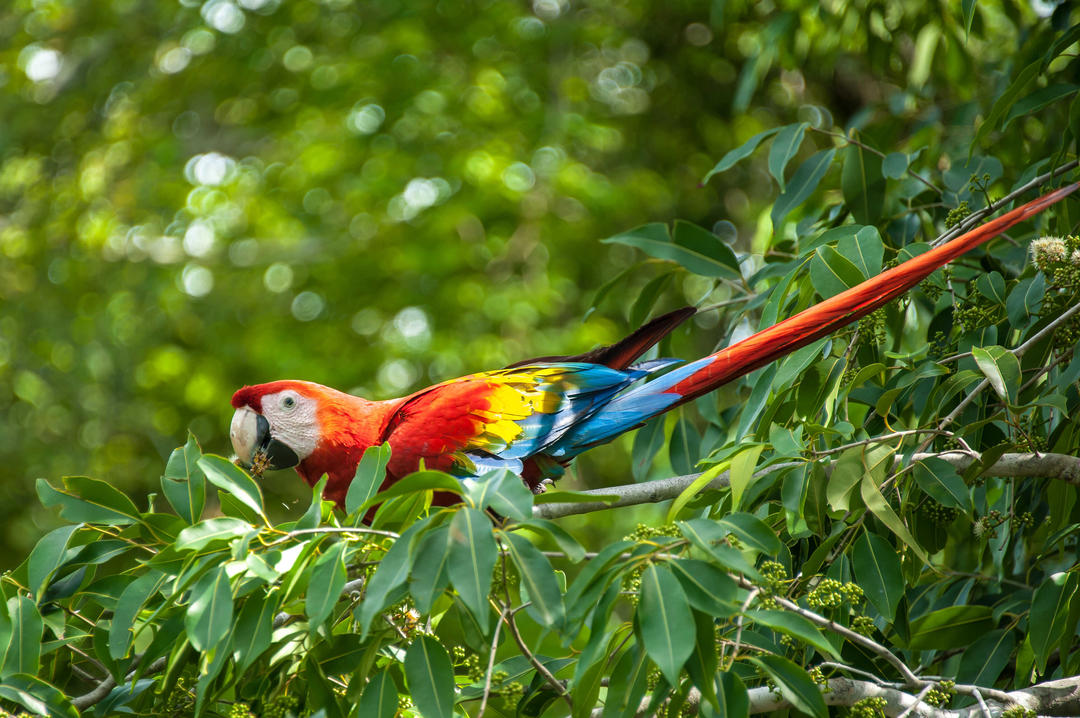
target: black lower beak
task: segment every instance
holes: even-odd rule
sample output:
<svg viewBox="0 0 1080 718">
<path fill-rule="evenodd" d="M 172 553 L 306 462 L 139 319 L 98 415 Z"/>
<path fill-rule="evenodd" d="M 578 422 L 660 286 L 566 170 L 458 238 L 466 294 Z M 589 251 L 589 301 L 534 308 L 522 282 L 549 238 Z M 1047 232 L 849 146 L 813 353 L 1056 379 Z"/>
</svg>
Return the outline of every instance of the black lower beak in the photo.
<svg viewBox="0 0 1080 718">
<path fill-rule="evenodd" d="M 290 447 L 271 436 L 269 424 L 265 417 L 260 414 L 256 420 L 257 429 L 256 438 L 256 453 L 261 453 L 265 456 L 268 463 L 267 468 L 271 470 L 285 469 L 296 466 L 299 462 L 299 457 Z"/>
</svg>

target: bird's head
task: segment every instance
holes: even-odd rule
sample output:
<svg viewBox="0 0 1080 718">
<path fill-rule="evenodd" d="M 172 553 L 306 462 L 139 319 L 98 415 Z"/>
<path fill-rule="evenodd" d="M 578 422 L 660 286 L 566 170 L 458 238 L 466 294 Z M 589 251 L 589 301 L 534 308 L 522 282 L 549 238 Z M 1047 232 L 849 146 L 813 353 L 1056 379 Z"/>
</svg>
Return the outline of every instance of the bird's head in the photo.
<svg viewBox="0 0 1080 718">
<path fill-rule="evenodd" d="M 230 426 L 230 437 L 239 462 L 259 474 L 268 469 L 273 470 L 294 467 L 313 453 L 322 439 L 322 425 L 320 419 L 320 405 L 326 388 L 309 382 L 287 380 L 243 387 L 232 396 L 232 404 L 236 410 Z"/>
</svg>

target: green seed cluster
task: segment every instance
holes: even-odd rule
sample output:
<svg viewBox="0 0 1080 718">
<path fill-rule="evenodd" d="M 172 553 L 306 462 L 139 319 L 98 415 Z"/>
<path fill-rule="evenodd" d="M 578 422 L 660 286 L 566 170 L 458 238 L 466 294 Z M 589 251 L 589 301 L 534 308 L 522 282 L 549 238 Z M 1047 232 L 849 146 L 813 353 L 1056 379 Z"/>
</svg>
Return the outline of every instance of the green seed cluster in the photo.
<svg viewBox="0 0 1080 718">
<path fill-rule="evenodd" d="M 950 524 L 962 513 L 960 509 L 953 507 L 947 507 L 933 500 L 929 500 L 921 506 L 921 511 L 928 519 L 936 524 L 942 525 L 946 525 Z"/>
<path fill-rule="evenodd" d="M 524 693 L 525 689 L 522 683 L 515 681 L 501 687 L 498 692 L 508 703 L 516 703 L 520 700 Z"/>
<path fill-rule="evenodd" d="M 647 542 L 658 537 L 675 537 L 680 535 L 678 527 L 674 524 L 668 524 L 657 526 L 649 526 L 642 523 L 637 523 L 635 530 L 623 538 L 627 540 L 638 542 Z"/>
<path fill-rule="evenodd" d="M 1034 526 L 1035 522 L 1034 518 L 1031 512 L 1024 512 L 1018 515 L 1014 514 L 1010 520 L 1010 525 L 1013 530 L 1017 531 Z"/>
<path fill-rule="evenodd" d="M 973 534 L 976 538 L 992 538 L 996 536 L 996 528 L 1000 526 L 1011 518 L 1009 515 L 1004 514 L 998 510 L 990 510 L 986 515 L 978 518 L 974 523 L 972 528 Z"/>
<path fill-rule="evenodd" d="M 1001 713 L 1001 718 L 1036 718 L 1037 714 L 1035 711 L 1027 709 L 1020 705 L 1013 705 Z"/>
<path fill-rule="evenodd" d="M 194 701 L 191 691 L 188 687 L 188 679 L 184 676 L 180 676 L 165 701 L 164 712 L 170 715 L 187 715 L 193 713 Z"/>
<path fill-rule="evenodd" d="M 295 696 L 286 694 L 281 694 L 264 703 L 260 714 L 260 718 L 284 718 L 296 708 L 298 700 Z"/>
<path fill-rule="evenodd" d="M 918 286 L 921 291 L 933 302 L 935 302 L 939 299 L 943 292 L 942 288 L 933 283 L 928 280 L 923 280 Z"/>
<path fill-rule="evenodd" d="M 969 299 L 961 306 L 955 308 L 953 314 L 953 324 L 959 333 L 965 334 L 990 325 L 997 324 L 1002 318 L 1001 306 L 996 304 L 976 302 L 971 301 L 969 294 Z"/>
<path fill-rule="evenodd" d="M 629 593 L 630 602 L 636 607 L 640 601 L 641 581 L 641 577 L 644 570 L 644 566 L 640 564 L 629 573 L 624 575 L 622 581 L 622 588 L 623 592 Z"/>
<path fill-rule="evenodd" d="M 972 213 L 968 203 L 965 199 L 959 205 L 948 212 L 945 219 L 945 225 L 946 229 L 950 229 L 955 226 L 961 223 L 965 218 Z"/>
<path fill-rule="evenodd" d="M 876 346 L 885 343 L 887 339 L 886 324 L 886 311 L 884 306 L 867 315 L 858 321 L 858 335 L 863 338 L 860 343 L 867 345 Z"/>
<path fill-rule="evenodd" d="M 841 385 L 846 386 L 853 383 L 861 367 L 859 365 L 857 361 L 850 361 L 841 378 Z"/>
<path fill-rule="evenodd" d="M 846 604 L 851 605 L 862 601 L 864 595 L 861 587 L 853 583 L 843 583 L 837 580 L 823 577 L 807 596 L 807 602 L 811 607 L 819 609 L 826 608 L 838 608 Z"/>
<path fill-rule="evenodd" d="M 786 589 L 789 576 L 788 572 L 784 565 L 776 561 L 769 560 L 762 563 L 759 570 L 764 580 L 760 586 L 766 594 L 775 594 L 783 592 Z"/>
<path fill-rule="evenodd" d="M 232 704 L 228 713 L 228 718 L 256 718 L 249 705 L 243 702 L 237 702 Z"/>
<path fill-rule="evenodd" d="M 815 684 L 816 684 L 825 692 L 829 692 L 828 681 L 820 667 L 814 667 L 808 670 L 808 674 Z"/>
<path fill-rule="evenodd" d="M 878 696 L 876 697 L 868 697 L 860 700 L 853 704 L 848 710 L 848 715 L 852 718 L 884 718 L 886 715 L 885 710 L 887 706 L 887 702 L 885 698 Z"/>
<path fill-rule="evenodd" d="M 873 619 L 868 616 L 862 615 L 856 615 L 851 622 L 851 629 L 857 633 L 867 637 L 872 637 L 876 629 Z"/>
<path fill-rule="evenodd" d="M 956 693 L 954 681 L 942 681 L 928 691 L 923 698 L 923 702 L 933 706 L 942 708 L 948 705 Z"/>
<path fill-rule="evenodd" d="M 414 709 L 414 705 L 410 697 L 406 695 L 399 694 L 398 699 L 398 709 L 402 712 L 409 711 Z"/>
<path fill-rule="evenodd" d="M 647 673 L 647 688 L 649 692 L 655 690 L 661 679 L 661 673 L 659 669 L 653 666 Z"/>
<path fill-rule="evenodd" d="M 21 711 L 17 714 L 13 714 L 2 708 L 0 708 L 0 718 L 33 718 L 31 715 L 25 712 Z"/>
</svg>

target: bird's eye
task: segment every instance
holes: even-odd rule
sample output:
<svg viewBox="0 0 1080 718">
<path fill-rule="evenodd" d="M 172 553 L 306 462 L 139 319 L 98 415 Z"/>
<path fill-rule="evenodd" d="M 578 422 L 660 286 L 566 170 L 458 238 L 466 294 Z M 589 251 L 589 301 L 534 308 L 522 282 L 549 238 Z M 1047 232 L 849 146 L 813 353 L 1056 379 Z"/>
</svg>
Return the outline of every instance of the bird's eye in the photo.
<svg viewBox="0 0 1080 718">
<path fill-rule="evenodd" d="M 282 406 L 287 409 L 290 409 L 294 407 L 296 403 L 296 399 L 290 396 L 286 396 L 282 402 Z"/>
</svg>

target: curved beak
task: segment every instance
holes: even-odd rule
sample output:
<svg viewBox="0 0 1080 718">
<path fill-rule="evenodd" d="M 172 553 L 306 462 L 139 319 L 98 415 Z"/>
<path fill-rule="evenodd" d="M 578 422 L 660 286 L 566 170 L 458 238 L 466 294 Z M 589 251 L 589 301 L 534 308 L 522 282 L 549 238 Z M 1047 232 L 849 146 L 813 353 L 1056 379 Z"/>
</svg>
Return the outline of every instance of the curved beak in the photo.
<svg viewBox="0 0 1080 718">
<path fill-rule="evenodd" d="M 299 463 L 299 458 L 290 447 L 271 436 L 269 421 L 249 407 L 243 406 L 235 412 L 230 428 L 230 436 L 233 447 L 241 464 L 248 468 L 261 464 L 261 471 L 266 469 L 275 470 L 293 467 Z"/>
</svg>

